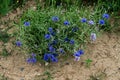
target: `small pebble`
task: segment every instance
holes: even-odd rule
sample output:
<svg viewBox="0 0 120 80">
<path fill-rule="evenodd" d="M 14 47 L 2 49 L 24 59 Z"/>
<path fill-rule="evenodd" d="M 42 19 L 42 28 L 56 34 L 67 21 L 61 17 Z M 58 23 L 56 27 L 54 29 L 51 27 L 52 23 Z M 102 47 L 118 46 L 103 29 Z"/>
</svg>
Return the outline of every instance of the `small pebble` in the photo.
<svg viewBox="0 0 120 80">
<path fill-rule="evenodd" d="M 23 69 L 25 68 L 20 68 L 21 71 L 25 70 Z"/>
<path fill-rule="evenodd" d="M 120 68 L 117 69 L 120 70 Z"/>
<path fill-rule="evenodd" d="M 45 66 L 48 66 L 50 64 L 47 62 L 46 61 Z"/>
<path fill-rule="evenodd" d="M 64 63 L 67 65 L 69 65 L 69 62 Z"/>
</svg>

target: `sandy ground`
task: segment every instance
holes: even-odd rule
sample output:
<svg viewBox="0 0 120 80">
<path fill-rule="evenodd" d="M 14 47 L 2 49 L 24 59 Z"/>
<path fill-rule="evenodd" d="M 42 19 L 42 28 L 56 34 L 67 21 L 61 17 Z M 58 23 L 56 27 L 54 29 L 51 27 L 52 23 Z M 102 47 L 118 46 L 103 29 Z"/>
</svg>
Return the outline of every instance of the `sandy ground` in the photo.
<svg viewBox="0 0 120 80">
<path fill-rule="evenodd" d="M 87 44 L 87 48 L 85 51 L 85 53 L 78 62 L 74 61 L 74 57 L 71 57 L 65 60 L 61 59 L 60 59 L 58 63 L 52 63 L 47 66 L 42 65 L 39 63 L 33 65 L 29 64 L 26 63 L 26 55 L 23 53 L 27 53 L 21 49 L 17 47 L 13 44 L 15 39 L 14 37 L 11 37 L 9 41 L 5 45 L 4 43 L 0 41 L 0 55 L 4 46 L 3 46 L 4 44 L 7 51 L 12 55 L 10 55 L 6 57 L 0 56 L 0 75 L 4 75 L 9 80 L 50 80 L 46 78 L 46 74 L 45 77 L 43 74 L 47 71 L 49 71 L 51 75 L 52 79 L 51 80 L 120 80 L 120 32 L 118 31 L 115 32 L 117 33 L 105 33 L 100 36 L 99 37 L 94 43 L 91 43 Z M 11 20 L 18 21 L 16 17 L 22 13 L 22 9 L 21 11 L 18 7 L 17 10 L 10 13 L 6 16 L 1 19 L 1 23 L 8 20 L 13 21 Z M 90 68 L 87 68 L 85 65 L 85 60 L 89 58 L 90 60 L 91 58 L 93 62 L 91 64 Z M 7 25 L 0 25 L 0 29 L 1 27 L 3 30 L 14 24 L 11 22 Z M 7 33 L 11 34 L 17 29 L 14 27 L 9 30 L 8 31 Z M 32 2 L 28 2 L 27 5 L 29 4 L 29 8 L 30 6 L 34 7 L 35 3 L 33 1 L 33 4 L 30 4 Z M 0 79 L 0 80 L 4 80 L 2 79 Z"/>
</svg>

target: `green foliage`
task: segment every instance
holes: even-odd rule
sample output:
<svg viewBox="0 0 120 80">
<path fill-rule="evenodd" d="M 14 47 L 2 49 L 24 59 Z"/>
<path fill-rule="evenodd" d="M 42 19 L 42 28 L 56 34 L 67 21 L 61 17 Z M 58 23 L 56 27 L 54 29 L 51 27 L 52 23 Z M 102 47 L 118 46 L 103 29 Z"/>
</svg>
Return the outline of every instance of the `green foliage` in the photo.
<svg viewBox="0 0 120 80">
<path fill-rule="evenodd" d="M 0 41 L 3 41 L 4 43 L 8 42 L 8 41 L 10 37 L 5 31 L 0 31 Z"/>
<path fill-rule="evenodd" d="M 4 47 L 2 54 L 1 55 L 5 57 L 7 57 L 9 54 L 5 48 Z"/>
<path fill-rule="evenodd" d="M 119 7 L 120 3 L 120 0 L 98 0 L 97 4 L 96 4 L 98 8 L 106 11 L 111 13 L 114 12 L 115 13 L 119 11 L 120 9 L 120 5 Z"/>
<path fill-rule="evenodd" d="M 4 15 L 7 14 L 9 10 L 14 9 L 19 6 L 23 4 L 26 0 L 0 0 L 0 14 Z"/>
<path fill-rule="evenodd" d="M 29 53 L 33 52 L 37 54 L 37 56 L 38 60 L 42 60 L 45 53 L 55 53 L 60 54 L 59 50 L 62 48 L 65 52 L 66 53 L 73 53 L 81 48 L 83 48 L 84 43 L 88 42 L 90 40 L 89 38 L 91 33 L 93 32 L 97 34 L 99 32 L 97 28 L 101 27 L 100 26 L 98 23 L 99 19 L 103 18 L 100 16 L 102 16 L 101 12 L 95 11 L 90 8 L 92 7 L 85 8 L 87 7 L 83 7 L 79 8 L 75 6 L 71 7 L 67 8 L 69 9 L 65 9 L 62 7 L 55 8 L 51 7 L 44 9 L 37 8 L 39 9 L 35 11 L 31 9 L 30 9 L 26 12 L 25 12 L 21 18 L 20 22 L 18 26 L 19 26 L 20 32 L 19 31 L 17 40 L 21 41 L 23 43 L 23 47 L 28 49 Z M 45 39 L 45 35 L 50 33 L 48 30 L 49 27 L 52 27 L 55 33 L 55 36 L 50 36 L 52 37 L 48 40 Z M 55 52 L 51 52 L 48 45 L 52 43 L 55 40 L 57 40 L 57 44 L 53 45 L 51 45 L 55 48 Z M 75 44 L 70 44 L 70 42 L 66 42 L 64 41 L 66 37 L 75 41 Z M 58 16 L 59 17 L 59 21 L 57 22 L 52 21 L 52 19 L 50 19 L 54 16 Z M 70 22 L 70 25 L 66 26 L 64 25 L 64 21 L 67 20 Z M 82 18 L 86 18 L 88 20 L 86 23 L 82 23 L 81 20 Z M 94 25 L 87 24 L 89 20 L 93 20 L 94 21 Z M 78 31 L 74 32 L 72 32 L 72 29 L 75 27 L 79 28 L 78 29 Z M 26 22 L 30 22 L 30 26 L 25 26 L 24 23 Z"/>
<path fill-rule="evenodd" d="M 9 11 L 10 0 L 0 0 L 0 14 L 4 15 L 5 14 Z"/>
<path fill-rule="evenodd" d="M 52 73 L 50 71 L 46 70 L 43 74 L 35 77 L 35 80 L 53 80 Z"/>
<path fill-rule="evenodd" d="M 51 73 L 48 71 L 47 70 L 44 74 L 44 76 L 47 76 L 47 78 L 42 80 L 53 80 Z"/>
<path fill-rule="evenodd" d="M 22 6 L 27 0 L 11 0 L 11 4 L 10 4 L 14 10 L 16 7 Z"/>
<path fill-rule="evenodd" d="M 99 10 L 102 10 L 100 9 L 105 10 L 108 12 L 111 12 L 118 13 L 119 9 L 120 11 L 120 5 L 119 7 L 120 3 L 120 0 L 42 0 L 45 2 L 45 6 L 50 6 L 50 5 L 54 6 L 58 6 L 61 5 L 69 7 L 70 6 L 76 5 L 81 7 L 83 4 L 84 6 L 88 5 L 86 6 L 90 5 L 94 7 L 94 5 L 96 9 L 96 6 L 99 7 Z"/>
<path fill-rule="evenodd" d="M 0 74 L 0 80 L 8 80 L 5 76 Z"/>
<path fill-rule="evenodd" d="M 89 68 L 92 61 L 91 59 L 86 59 L 88 60 L 85 60 L 86 67 L 88 67 Z"/>
<path fill-rule="evenodd" d="M 103 73 L 98 73 L 94 75 L 91 75 L 89 80 L 105 80 L 106 74 L 102 72 Z"/>
<path fill-rule="evenodd" d="M 59 6 L 62 5 L 68 7 L 72 5 L 79 5 L 80 7 L 81 5 L 86 4 L 86 5 L 93 1 L 87 1 L 87 0 L 43 0 L 45 2 L 45 6 L 51 6 L 52 5 L 52 6 Z M 89 3 L 88 2 L 89 2 Z"/>
</svg>

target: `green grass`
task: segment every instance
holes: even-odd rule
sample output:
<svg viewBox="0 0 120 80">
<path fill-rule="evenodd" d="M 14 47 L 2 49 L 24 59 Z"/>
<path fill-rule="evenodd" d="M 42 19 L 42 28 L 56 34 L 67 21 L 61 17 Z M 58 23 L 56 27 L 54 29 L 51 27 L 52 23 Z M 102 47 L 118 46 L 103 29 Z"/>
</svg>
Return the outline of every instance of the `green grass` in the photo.
<svg viewBox="0 0 120 80">
<path fill-rule="evenodd" d="M 5 15 L 9 10 L 10 0 L 0 0 L 0 14 Z"/>
<path fill-rule="evenodd" d="M 45 71 L 42 75 L 38 76 L 35 77 L 35 80 L 53 80 L 53 78 L 51 72 L 47 71 Z"/>
<path fill-rule="evenodd" d="M 14 9 L 18 7 L 18 6 L 22 6 L 27 0 L 0 0 L 0 14 L 2 15 L 6 15 L 9 11 Z"/>
<path fill-rule="evenodd" d="M 1 55 L 5 57 L 8 57 L 6 56 L 10 55 L 5 48 L 2 50 L 2 54 Z"/>
<path fill-rule="evenodd" d="M 85 60 L 86 67 L 89 68 L 90 68 L 92 61 L 92 60 L 88 58 L 89 59 Z"/>
<path fill-rule="evenodd" d="M 8 80 L 5 76 L 0 74 L 0 80 Z"/>
<path fill-rule="evenodd" d="M 105 80 L 106 74 L 104 73 L 98 73 L 94 75 L 91 75 L 89 80 Z"/>
<path fill-rule="evenodd" d="M 8 42 L 10 38 L 9 33 L 8 35 L 6 31 L 0 31 L 0 41 L 4 41 L 2 42 L 7 43 Z"/>
</svg>

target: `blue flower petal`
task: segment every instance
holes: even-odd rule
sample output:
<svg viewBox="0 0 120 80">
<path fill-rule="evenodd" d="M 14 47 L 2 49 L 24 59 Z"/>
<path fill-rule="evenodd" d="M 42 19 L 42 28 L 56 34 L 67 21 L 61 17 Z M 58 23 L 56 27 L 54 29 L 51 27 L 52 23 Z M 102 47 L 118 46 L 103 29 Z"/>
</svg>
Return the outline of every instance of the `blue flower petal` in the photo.
<svg viewBox="0 0 120 80">
<path fill-rule="evenodd" d="M 82 50 L 78 50 L 78 51 L 74 53 L 74 56 L 80 57 L 83 53 L 84 55 L 84 51 Z"/>
<path fill-rule="evenodd" d="M 46 52 L 44 55 L 44 58 L 42 58 L 46 61 L 48 61 L 50 59 L 51 55 L 52 54 L 47 54 Z"/>
<path fill-rule="evenodd" d="M 55 52 L 55 48 L 52 46 L 50 46 L 49 49 L 50 52 Z"/>
<path fill-rule="evenodd" d="M 99 20 L 99 24 L 104 25 L 105 23 L 105 21 L 103 20 Z"/>
<path fill-rule="evenodd" d="M 22 42 L 20 41 L 16 41 L 16 46 L 20 47 L 22 44 Z"/>
<path fill-rule="evenodd" d="M 24 22 L 24 26 L 30 26 L 30 22 Z"/>
<path fill-rule="evenodd" d="M 70 45 L 71 43 L 72 45 L 76 42 L 75 41 L 71 39 L 70 41 Z"/>
<path fill-rule="evenodd" d="M 109 14 L 105 13 L 103 14 L 103 18 L 109 19 L 108 18 L 110 17 Z"/>
<path fill-rule="evenodd" d="M 87 22 L 87 19 L 86 18 L 82 18 L 81 21 L 83 23 Z"/>
<path fill-rule="evenodd" d="M 59 17 L 57 16 L 53 16 L 52 19 L 52 21 L 57 22 L 59 21 Z"/>
<path fill-rule="evenodd" d="M 91 20 L 87 22 L 91 25 L 94 25 L 94 21 Z"/>
<path fill-rule="evenodd" d="M 54 62 L 58 62 L 58 60 L 53 54 L 51 57 L 51 61 Z"/>
<path fill-rule="evenodd" d="M 47 40 L 51 38 L 50 34 L 46 34 L 45 36 L 45 40 L 46 38 Z"/>
<path fill-rule="evenodd" d="M 70 22 L 66 20 L 65 22 L 64 20 L 64 25 L 66 25 L 66 26 L 70 25 Z"/>
</svg>

